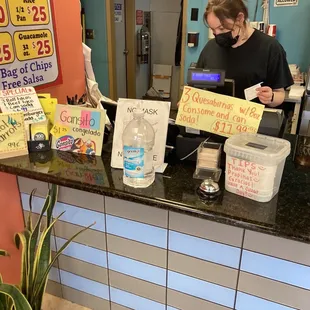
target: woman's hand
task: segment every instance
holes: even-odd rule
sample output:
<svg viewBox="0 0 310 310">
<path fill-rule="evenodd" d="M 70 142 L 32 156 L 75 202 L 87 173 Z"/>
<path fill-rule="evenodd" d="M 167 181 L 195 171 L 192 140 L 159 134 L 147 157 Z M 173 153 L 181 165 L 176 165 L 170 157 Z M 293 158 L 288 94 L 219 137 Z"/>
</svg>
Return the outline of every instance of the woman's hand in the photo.
<svg viewBox="0 0 310 310">
<path fill-rule="evenodd" d="M 273 91 L 270 87 L 266 86 L 262 87 L 260 87 L 255 90 L 259 93 L 257 95 L 261 103 L 267 105 L 272 103 L 273 96 Z"/>
</svg>

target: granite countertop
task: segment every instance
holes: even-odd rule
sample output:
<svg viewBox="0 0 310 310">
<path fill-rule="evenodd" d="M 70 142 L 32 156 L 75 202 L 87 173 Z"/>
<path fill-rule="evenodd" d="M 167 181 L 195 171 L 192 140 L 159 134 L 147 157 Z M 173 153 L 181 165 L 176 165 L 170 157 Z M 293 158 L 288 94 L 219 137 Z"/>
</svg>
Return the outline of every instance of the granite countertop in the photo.
<svg viewBox="0 0 310 310">
<path fill-rule="evenodd" d="M 163 175 L 157 174 L 154 184 L 146 189 L 135 189 L 125 186 L 122 181 L 122 170 L 110 168 L 110 153 L 107 146 L 102 157 L 92 157 L 64 152 L 33 153 L 26 156 L 0 160 L 0 171 L 42 181 L 48 182 L 77 189 L 135 202 L 184 213 L 222 223 L 252 230 L 258 231 L 305 242 L 310 242 L 310 171 L 306 168 L 298 168 L 294 161 L 297 136 L 289 135 L 285 137 L 292 143 L 292 151 L 286 162 L 279 194 L 270 203 L 259 203 L 227 192 L 224 188 L 224 174 L 220 181 L 221 193 L 215 201 L 203 202 L 195 192 L 202 181 L 192 179 L 196 165 L 185 163 L 174 163 L 168 167 Z"/>
</svg>

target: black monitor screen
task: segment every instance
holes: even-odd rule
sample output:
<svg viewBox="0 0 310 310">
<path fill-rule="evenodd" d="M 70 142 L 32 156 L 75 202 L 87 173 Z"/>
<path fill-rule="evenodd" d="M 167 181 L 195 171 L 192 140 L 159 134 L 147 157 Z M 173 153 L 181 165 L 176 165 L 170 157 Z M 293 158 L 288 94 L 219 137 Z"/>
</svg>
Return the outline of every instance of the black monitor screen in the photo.
<svg viewBox="0 0 310 310">
<path fill-rule="evenodd" d="M 219 73 L 215 73 L 197 72 L 192 72 L 192 81 L 197 81 L 214 82 L 219 83 L 221 80 L 221 74 Z"/>
</svg>

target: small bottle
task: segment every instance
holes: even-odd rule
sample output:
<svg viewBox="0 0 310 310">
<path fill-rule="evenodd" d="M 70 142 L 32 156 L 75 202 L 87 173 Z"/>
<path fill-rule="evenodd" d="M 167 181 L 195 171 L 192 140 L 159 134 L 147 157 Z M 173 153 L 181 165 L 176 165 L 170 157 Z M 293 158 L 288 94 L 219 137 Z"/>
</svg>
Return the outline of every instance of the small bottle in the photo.
<svg viewBox="0 0 310 310">
<path fill-rule="evenodd" d="M 153 150 L 155 138 L 155 133 L 153 127 L 148 121 L 144 119 L 144 113 L 140 106 L 133 113 L 133 118 L 125 128 L 123 134 L 123 157 L 124 167 L 123 182 L 127 185 L 136 188 L 145 188 L 151 185 L 155 179 L 155 173 L 153 165 Z"/>
</svg>

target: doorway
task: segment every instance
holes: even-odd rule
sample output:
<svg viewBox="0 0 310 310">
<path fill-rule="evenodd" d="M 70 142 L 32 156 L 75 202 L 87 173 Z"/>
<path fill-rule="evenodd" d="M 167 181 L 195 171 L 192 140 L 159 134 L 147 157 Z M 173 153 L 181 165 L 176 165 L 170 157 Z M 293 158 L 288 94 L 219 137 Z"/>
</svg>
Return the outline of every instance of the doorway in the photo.
<svg viewBox="0 0 310 310">
<path fill-rule="evenodd" d="M 152 84 L 153 64 L 167 65 L 172 67 L 171 85 L 172 107 L 176 106 L 183 84 L 185 56 L 186 30 L 186 12 L 188 0 L 183 0 L 183 15 L 181 15 L 181 0 L 106 0 L 110 7 L 107 11 L 107 30 L 108 36 L 109 70 L 110 94 L 114 94 L 113 99 L 126 98 L 142 99 Z M 138 62 L 137 39 L 137 33 L 141 27 L 146 25 L 151 35 L 151 45 L 148 63 L 142 64 Z M 183 21 L 183 33 L 182 37 L 181 62 L 181 66 L 175 66 L 175 50 L 178 26 L 181 17 Z M 141 12 L 143 13 L 141 25 Z"/>
<path fill-rule="evenodd" d="M 107 24 L 108 63 L 109 75 L 109 88 L 110 98 L 114 100 L 118 100 L 118 98 L 135 98 L 136 96 L 135 90 L 136 86 L 135 75 L 135 66 L 136 62 L 135 51 L 135 39 L 134 35 L 135 31 L 134 27 L 135 17 L 135 0 L 106 0 Z"/>
<path fill-rule="evenodd" d="M 116 68 L 117 92 L 117 98 L 127 98 L 127 57 L 128 51 L 126 48 L 126 26 L 125 28 L 126 22 L 125 5 L 125 0 L 114 0 L 115 24 L 115 38 Z"/>
</svg>

